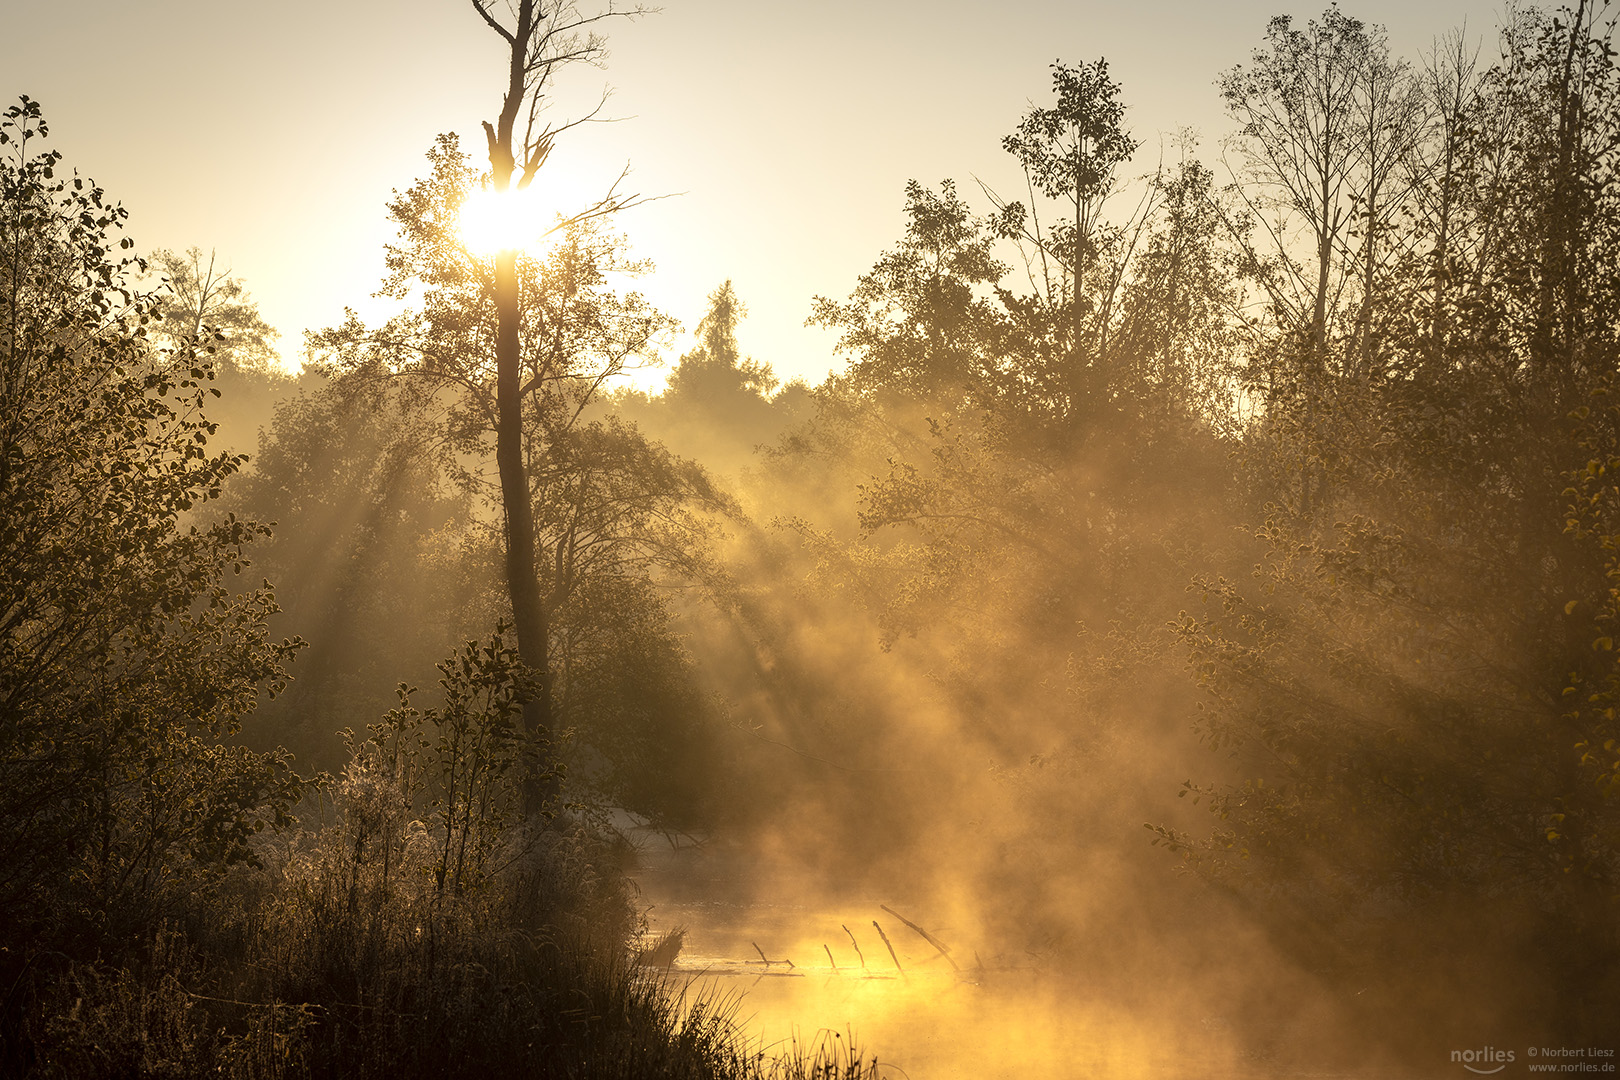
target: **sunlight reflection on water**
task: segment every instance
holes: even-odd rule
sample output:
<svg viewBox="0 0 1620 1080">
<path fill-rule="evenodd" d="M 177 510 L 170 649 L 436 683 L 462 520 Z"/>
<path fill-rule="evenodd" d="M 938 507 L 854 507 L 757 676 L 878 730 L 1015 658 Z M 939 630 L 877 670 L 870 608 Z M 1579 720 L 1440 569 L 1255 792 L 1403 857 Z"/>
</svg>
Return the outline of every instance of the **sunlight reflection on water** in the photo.
<svg viewBox="0 0 1620 1080">
<path fill-rule="evenodd" d="M 1221 1016 L 1136 1015 L 1087 992 L 1078 973 L 1054 971 L 1029 958 L 978 957 L 963 943 L 946 940 L 961 971 L 954 971 L 936 949 L 880 907 L 880 901 L 851 900 L 824 908 L 771 902 L 768 891 L 751 897 L 727 869 L 695 873 L 690 857 L 655 854 L 638 875 L 653 934 L 684 926 L 686 943 L 670 974 L 692 994 L 715 994 L 729 1003 L 751 1038 L 769 1054 L 797 1041 L 814 1043 L 822 1033 L 852 1041 L 864 1057 L 878 1056 L 884 1076 L 924 1080 L 1015 1077 L 1198 1080 L 1352 1079 L 1332 1072 L 1277 1068 L 1236 1052 Z M 897 969 L 872 922 L 881 921 L 904 971 Z M 1352 1080 L 1381 1080 L 1377 1074 L 1358 1072 Z"/>
</svg>

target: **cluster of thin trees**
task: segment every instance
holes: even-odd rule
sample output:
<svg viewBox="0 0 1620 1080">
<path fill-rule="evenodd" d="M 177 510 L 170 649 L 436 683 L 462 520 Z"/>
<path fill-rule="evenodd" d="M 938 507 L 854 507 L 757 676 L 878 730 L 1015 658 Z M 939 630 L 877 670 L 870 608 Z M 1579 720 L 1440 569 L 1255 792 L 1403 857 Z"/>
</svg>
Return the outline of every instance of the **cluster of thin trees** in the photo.
<svg viewBox="0 0 1620 1080">
<path fill-rule="evenodd" d="M 1160 725 L 1166 670 L 1186 670 L 1197 690 L 1167 707 L 1218 753 L 1180 791 L 1213 818 L 1149 809 L 1151 835 L 1202 880 L 1252 913 L 1284 953 L 1358 987 L 1449 978 L 1475 997 L 1593 1031 L 1613 994 L 1615 846 L 1613 391 L 1620 317 L 1617 73 L 1604 17 L 1585 3 L 1570 12 L 1513 11 L 1492 57 L 1458 34 L 1417 64 L 1392 56 L 1381 32 L 1334 8 L 1304 25 L 1276 17 L 1252 57 L 1218 80 L 1236 129 L 1213 169 L 1187 155 L 1140 182 L 1123 173 L 1134 145 L 1105 63 L 1053 67 L 1054 105 L 1033 108 L 1004 143 L 1028 175 L 1028 203 L 988 193 L 979 217 L 950 185 L 907 189 L 908 232 L 843 302 L 817 301 L 815 320 L 839 330 L 850 365 L 818 391 L 820 414 L 785 444 L 781 468 L 842 461 L 858 476 L 855 536 L 807 513 L 797 523 L 824 587 L 861 595 L 891 642 L 912 641 L 964 711 L 1001 713 L 969 731 L 1039 769 L 1061 760 L 1079 791 L 1116 792 L 1115 773 L 1141 778 L 1141 739 L 1180 759 Z M 1102 203 L 1130 188 L 1136 210 L 1110 217 Z"/>
</svg>

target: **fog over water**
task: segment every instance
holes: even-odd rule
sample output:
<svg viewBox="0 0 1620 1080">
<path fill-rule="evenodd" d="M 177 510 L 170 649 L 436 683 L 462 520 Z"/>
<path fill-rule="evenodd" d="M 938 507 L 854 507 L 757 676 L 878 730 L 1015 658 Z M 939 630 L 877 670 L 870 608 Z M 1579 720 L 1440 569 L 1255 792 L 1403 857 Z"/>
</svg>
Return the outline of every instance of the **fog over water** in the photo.
<svg viewBox="0 0 1620 1080">
<path fill-rule="evenodd" d="M 660 204 L 607 187 L 565 215 L 513 226 L 507 190 L 552 168 L 551 81 L 598 63 L 621 14 L 513 0 L 461 14 L 515 65 L 507 124 L 429 136 L 374 213 L 388 233 L 375 299 L 301 336 L 294 376 L 247 264 L 125 237 L 126 215 L 53 146 L 40 102 L 23 98 L 0 118 L 0 984 L 0 1073 L 6 1076 L 936 1078 L 1383 1079 L 1613 1070 L 1620 970 L 1620 82 L 1610 7 L 1515 8 L 1419 51 L 1347 8 L 1256 20 L 1207 95 L 1234 133 L 1219 144 L 1137 130 L 1129 63 L 1075 54 L 1032 72 L 1034 92 L 953 169 L 869 192 L 895 227 L 828 221 L 865 244 L 862 268 L 802 304 L 830 374 L 755 349 L 745 280 L 709 281 L 696 321 L 661 309 L 634 223 Z"/>
</svg>

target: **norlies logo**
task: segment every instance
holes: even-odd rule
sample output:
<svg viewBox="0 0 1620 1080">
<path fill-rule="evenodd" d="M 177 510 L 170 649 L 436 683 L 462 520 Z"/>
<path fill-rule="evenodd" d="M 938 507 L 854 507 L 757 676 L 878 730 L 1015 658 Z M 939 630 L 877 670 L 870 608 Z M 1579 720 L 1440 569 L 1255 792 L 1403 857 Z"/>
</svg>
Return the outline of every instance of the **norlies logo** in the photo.
<svg viewBox="0 0 1620 1080">
<path fill-rule="evenodd" d="M 1491 1075 L 1502 1071 L 1507 1065 L 1516 1059 L 1513 1051 L 1486 1046 L 1480 1049 L 1456 1050 L 1451 1051 L 1451 1060 L 1462 1065 L 1471 1072 L 1482 1075 Z"/>
</svg>

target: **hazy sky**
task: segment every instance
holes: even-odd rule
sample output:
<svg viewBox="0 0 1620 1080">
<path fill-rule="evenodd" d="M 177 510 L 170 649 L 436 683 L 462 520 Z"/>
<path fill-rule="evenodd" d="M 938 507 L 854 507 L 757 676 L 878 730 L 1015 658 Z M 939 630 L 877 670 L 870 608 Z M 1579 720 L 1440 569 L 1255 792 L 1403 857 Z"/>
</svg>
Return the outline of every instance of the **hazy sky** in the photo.
<svg viewBox="0 0 1620 1080">
<path fill-rule="evenodd" d="M 952 177 L 977 200 L 973 176 L 1010 191 L 1016 178 L 998 144 L 1031 100 L 1047 103 L 1050 62 L 1107 58 L 1129 106 L 1128 123 L 1146 145 L 1136 165 L 1150 169 L 1161 138 L 1191 124 L 1213 157 L 1226 127 L 1212 80 L 1249 56 L 1272 14 L 1319 15 L 1323 4 L 1167 0 L 1145 5 L 1010 0 L 999 5 L 897 0 L 792 4 L 753 0 L 670 0 L 657 15 L 612 22 L 609 66 L 566 73 L 558 117 L 576 114 L 611 84 L 609 114 L 625 118 L 562 142 L 547 165 L 555 198 L 582 200 L 630 164 L 632 191 L 682 194 L 629 211 L 620 225 L 659 269 L 643 289 L 691 329 L 703 313 L 706 294 L 729 277 L 751 313 L 741 332 L 744 349 L 785 376 L 818 380 L 834 364 L 829 334 L 801 327 L 815 293 L 845 297 L 862 271 L 900 235 L 904 182 Z M 0 90 L 10 101 L 25 93 L 42 102 L 56 148 L 131 210 L 131 234 L 141 248 L 215 248 L 245 281 L 296 365 L 304 330 L 336 322 L 346 304 L 363 310 L 381 275 L 387 196 L 427 171 L 423 156 L 438 132 L 459 131 L 475 150 L 501 102 L 503 45 L 463 0 L 76 0 L 0 0 L 8 39 Z M 1345 3 L 1346 13 L 1387 26 L 1394 51 L 1413 58 L 1462 22 L 1490 48 L 1499 9 L 1475 0 Z"/>
</svg>

